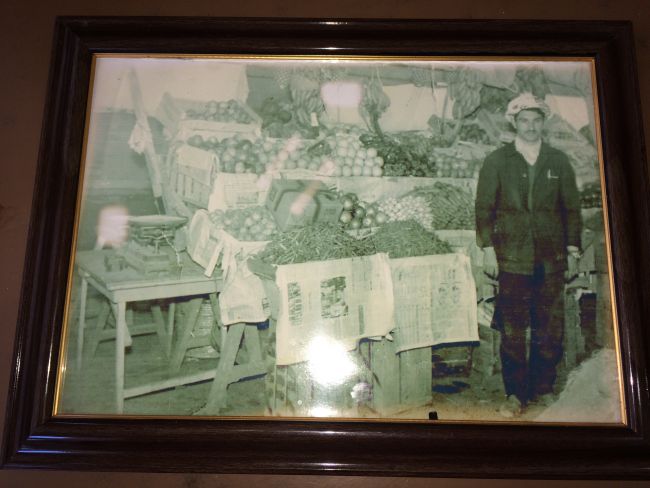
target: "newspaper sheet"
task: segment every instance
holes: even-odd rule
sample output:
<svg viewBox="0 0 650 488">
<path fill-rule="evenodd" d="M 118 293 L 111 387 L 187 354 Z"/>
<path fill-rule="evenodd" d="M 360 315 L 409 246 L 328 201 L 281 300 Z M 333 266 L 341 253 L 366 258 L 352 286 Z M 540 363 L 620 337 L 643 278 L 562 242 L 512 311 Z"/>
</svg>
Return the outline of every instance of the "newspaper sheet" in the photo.
<svg viewBox="0 0 650 488">
<path fill-rule="evenodd" d="M 277 324 L 276 365 L 289 365 L 310 359 L 310 346 L 324 340 L 335 341 L 349 351 L 355 348 L 359 339 L 387 335 L 393 327 L 394 302 L 389 257 L 382 253 L 371 256 L 279 266 L 277 267 L 276 281 L 280 295 L 280 307 Z"/>
<path fill-rule="evenodd" d="M 469 257 L 463 254 L 450 254 L 394 259 L 390 260 L 394 293 L 396 326 L 394 335 L 398 352 L 445 343 L 478 341 L 478 325 L 476 291 Z"/>
</svg>

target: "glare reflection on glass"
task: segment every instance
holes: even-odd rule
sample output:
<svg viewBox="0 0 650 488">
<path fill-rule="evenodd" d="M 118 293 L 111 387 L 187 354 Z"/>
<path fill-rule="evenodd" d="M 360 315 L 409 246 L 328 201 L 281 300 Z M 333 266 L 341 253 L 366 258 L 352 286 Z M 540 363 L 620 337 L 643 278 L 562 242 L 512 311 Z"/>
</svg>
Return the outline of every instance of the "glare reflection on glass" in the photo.
<svg viewBox="0 0 650 488">
<path fill-rule="evenodd" d="M 359 82 L 345 81 L 338 81 L 336 82 L 332 82 L 324 83 L 321 88 L 321 96 L 324 103 L 329 106 L 348 107 L 358 107 L 362 98 L 362 86 Z"/>
<path fill-rule="evenodd" d="M 318 405 L 310 408 L 310 415 L 314 417 L 333 417 L 337 415 L 337 410 L 325 405 Z"/>
<path fill-rule="evenodd" d="M 107 245 L 117 247 L 125 243 L 128 237 L 128 209 L 123 206 L 107 206 L 101 210 L 98 217 L 97 234 L 97 247 L 101 248 Z"/>
<path fill-rule="evenodd" d="M 311 377 L 317 382 L 324 386 L 341 384 L 356 373 L 357 367 L 346 350 L 340 342 L 325 336 L 318 336 L 310 341 L 308 348 L 308 367 Z"/>
</svg>

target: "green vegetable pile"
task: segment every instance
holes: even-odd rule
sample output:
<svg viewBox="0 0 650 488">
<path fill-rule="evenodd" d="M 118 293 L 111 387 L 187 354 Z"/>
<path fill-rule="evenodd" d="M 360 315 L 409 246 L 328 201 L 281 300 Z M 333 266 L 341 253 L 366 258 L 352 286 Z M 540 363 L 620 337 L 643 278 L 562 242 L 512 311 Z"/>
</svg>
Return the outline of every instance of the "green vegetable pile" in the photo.
<svg viewBox="0 0 650 488">
<path fill-rule="evenodd" d="M 375 252 L 383 252 L 388 254 L 390 258 L 397 258 L 421 256 L 452 253 L 452 248 L 447 242 L 440 239 L 434 234 L 426 231 L 419 223 L 411 221 L 385 223 L 378 231 L 367 239 L 372 241 Z"/>
<path fill-rule="evenodd" d="M 475 212 L 473 195 L 467 190 L 458 186 L 436 181 L 432 186 L 418 189 L 408 194 L 409 195 L 424 197 L 430 207 L 432 215 L 432 228 L 438 230 L 462 230 L 460 229 L 470 230 L 475 229 Z"/>
<path fill-rule="evenodd" d="M 366 148 L 375 148 L 378 155 L 383 159 L 383 175 L 388 176 L 408 176 L 431 177 L 436 175 L 436 162 L 432 157 L 434 144 L 433 140 L 424 136 L 415 134 L 389 136 L 385 134 L 381 136 L 370 134 L 362 134 L 359 139 Z"/>
<path fill-rule="evenodd" d="M 337 224 L 315 224 L 310 226 L 288 230 L 284 232 L 275 233 L 272 240 L 263 251 L 257 254 L 257 258 L 269 264 L 280 265 L 339 259 L 360 256 L 371 255 L 375 253 L 372 243 L 365 240 L 358 240 L 349 235 Z"/>
<path fill-rule="evenodd" d="M 395 258 L 452 253 L 450 245 L 427 231 L 418 223 L 411 221 L 386 223 L 374 235 L 361 239 L 355 239 L 335 224 L 321 224 L 275 233 L 272 241 L 256 257 L 267 264 L 282 265 L 374 255 L 380 252 L 387 253 L 391 258 Z"/>
</svg>

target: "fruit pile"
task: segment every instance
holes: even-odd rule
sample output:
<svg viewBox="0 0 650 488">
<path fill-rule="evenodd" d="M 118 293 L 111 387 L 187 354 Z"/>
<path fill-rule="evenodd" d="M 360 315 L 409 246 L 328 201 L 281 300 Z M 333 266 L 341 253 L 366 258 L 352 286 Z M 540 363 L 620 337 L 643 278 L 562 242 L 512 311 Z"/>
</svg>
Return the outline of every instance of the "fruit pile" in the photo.
<svg viewBox="0 0 650 488">
<path fill-rule="evenodd" d="M 254 121 L 250 114 L 245 111 L 237 100 L 233 100 L 219 102 L 215 101 L 208 102 L 202 110 L 198 110 L 190 109 L 185 112 L 185 118 L 193 120 L 205 120 L 221 122 L 234 122 L 244 124 L 249 124 Z"/>
<path fill-rule="evenodd" d="M 373 204 L 368 204 L 359 200 L 355 194 L 350 193 L 342 196 L 341 200 L 343 207 L 339 220 L 340 224 L 344 229 L 355 230 L 363 228 L 371 228 L 375 226 L 384 224 L 388 219 L 386 214 L 378 210 L 377 206 Z"/>
<path fill-rule="evenodd" d="M 454 178 L 478 178 L 478 173 L 481 163 L 480 161 L 467 160 L 448 153 L 436 152 L 434 156 L 436 160 L 436 168 L 435 177 Z"/>
<path fill-rule="evenodd" d="M 378 202 L 377 207 L 379 212 L 386 215 L 387 222 L 402 222 L 411 220 L 417 222 L 428 231 L 432 231 L 435 227 L 432 227 L 433 217 L 432 210 L 424 196 L 412 195 L 407 195 L 401 198 L 390 197 Z"/>
<path fill-rule="evenodd" d="M 262 241 L 269 240 L 271 236 L 276 230 L 276 224 L 272 213 L 264 207 L 258 206 L 239 209 L 230 209 L 225 211 L 219 210 L 211 212 L 209 215 L 210 220 L 217 228 L 221 228 L 225 230 L 234 237 L 241 241 Z"/>
<path fill-rule="evenodd" d="M 259 156 L 263 153 L 259 149 L 258 145 L 241 136 L 235 136 L 224 139 L 220 141 L 215 137 L 211 137 L 204 139 L 199 135 L 193 135 L 187 141 L 190 145 L 210 151 L 217 155 L 221 164 L 221 171 L 229 173 L 253 173 L 260 174 L 266 171 L 266 161 Z"/>
<path fill-rule="evenodd" d="M 384 159 L 379 155 L 377 150 L 373 147 L 366 147 L 360 140 L 358 135 L 353 132 L 336 135 L 330 138 L 330 158 L 335 163 L 334 172 L 334 176 L 370 176 L 379 177 L 384 174 Z"/>
</svg>

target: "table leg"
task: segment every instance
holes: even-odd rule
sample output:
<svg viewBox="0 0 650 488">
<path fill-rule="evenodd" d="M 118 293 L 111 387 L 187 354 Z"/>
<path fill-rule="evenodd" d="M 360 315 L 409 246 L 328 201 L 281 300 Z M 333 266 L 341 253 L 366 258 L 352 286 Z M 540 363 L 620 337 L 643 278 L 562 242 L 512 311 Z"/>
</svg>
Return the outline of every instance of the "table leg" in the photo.
<svg viewBox="0 0 650 488">
<path fill-rule="evenodd" d="M 168 340 L 167 333 L 167 329 L 161 308 L 159 304 L 154 304 L 151 308 L 152 315 L 156 326 L 156 333 L 162 349 L 169 358 L 169 354 L 166 347 Z"/>
<path fill-rule="evenodd" d="M 98 346 L 101 341 L 112 337 L 105 329 L 111 309 L 109 302 L 105 300 L 101 302 L 101 307 L 97 319 L 94 331 L 94 333 L 90 335 L 87 346 L 85 346 L 87 351 L 85 357 L 85 361 L 92 359 L 96 353 Z"/>
<path fill-rule="evenodd" d="M 242 323 L 237 323 L 223 328 L 226 332 L 226 338 L 222 345 L 221 355 L 209 395 L 207 404 L 204 410 L 215 414 L 226 405 L 226 399 L 227 387 L 233 380 L 230 374 L 235 364 L 237 353 L 243 337 L 246 324 Z"/>
<path fill-rule="evenodd" d="M 194 330 L 200 313 L 200 310 L 203 300 L 202 298 L 195 298 L 190 301 L 187 308 L 187 313 L 185 323 L 180 338 L 173 351 L 170 361 L 169 369 L 170 373 L 175 373 L 180 369 Z"/>
<path fill-rule="evenodd" d="M 171 356 L 172 345 L 173 341 L 174 328 L 175 318 L 175 302 L 171 301 L 169 305 L 167 321 L 167 331 L 166 329 L 167 337 L 167 341 L 165 345 L 166 347 L 166 354 L 168 358 Z"/>
<path fill-rule="evenodd" d="M 127 325 L 126 324 L 126 302 L 119 302 L 112 304 L 116 321 L 116 346 L 115 369 L 115 377 L 116 413 L 122 413 L 124 405 L 124 385 L 125 363 L 125 342 Z"/>
<path fill-rule="evenodd" d="M 84 274 L 82 272 L 81 277 L 82 277 L 80 295 L 79 320 L 78 326 L 77 347 L 76 368 L 80 369 L 82 365 L 82 360 L 84 341 L 85 324 L 86 306 L 88 287 L 88 282 Z"/>
</svg>

